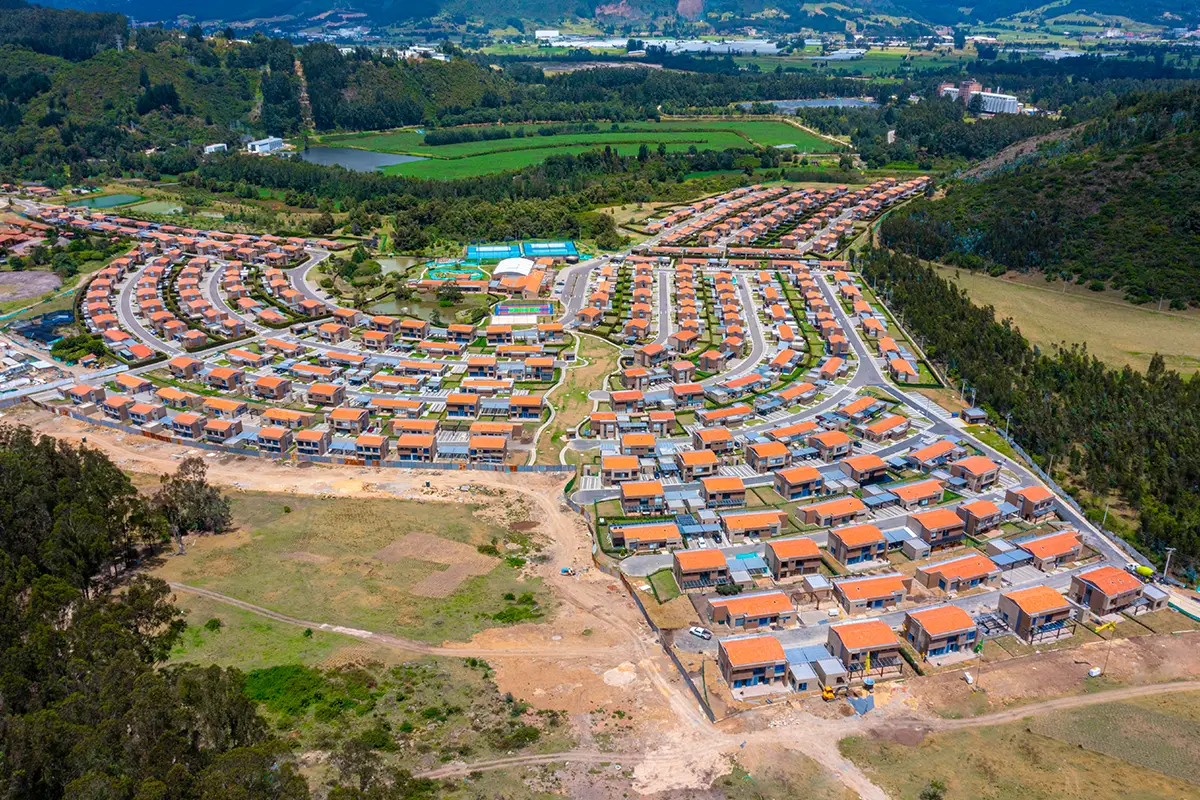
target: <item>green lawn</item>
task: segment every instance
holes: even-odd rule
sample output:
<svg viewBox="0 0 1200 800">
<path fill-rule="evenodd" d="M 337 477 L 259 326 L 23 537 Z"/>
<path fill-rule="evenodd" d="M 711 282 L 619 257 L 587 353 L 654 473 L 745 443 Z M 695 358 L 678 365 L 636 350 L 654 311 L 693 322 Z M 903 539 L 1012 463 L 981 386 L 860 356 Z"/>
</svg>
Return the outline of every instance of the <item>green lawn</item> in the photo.
<svg viewBox="0 0 1200 800">
<path fill-rule="evenodd" d="M 1010 444 L 993 428 L 983 425 L 972 425 L 965 428 L 967 432 L 985 444 L 1010 458 L 1019 460 L 1019 456 Z"/>
<path fill-rule="evenodd" d="M 650 575 L 648 579 L 660 604 L 668 602 L 678 597 L 681 593 L 671 569 L 662 569 Z"/>
<path fill-rule="evenodd" d="M 520 168 L 539 163 L 552 155 L 575 154 L 609 146 L 625 155 L 635 155 L 643 144 L 656 148 L 661 142 L 671 151 L 683 151 L 693 146 L 702 149 L 722 149 L 760 145 L 794 144 L 798 150 L 809 152 L 830 152 L 837 146 L 783 122 L 772 120 L 668 120 L 660 122 L 640 122 L 621 125 L 618 131 L 609 130 L 541 136 L 536 133 L 537 126 L 505 126 L 508 131 L 525 130 L 524 137 L 437 145 L 425 144 L 424 136 L 411 129 L 376 133 L 331 136 L 322 138 L 320 144 L 338 147 L 354 147 L 368 150 L 426 156 L 429 160 L 385 167 L 386 173 L 429 178 L 461 178 Z"/>
</svg>

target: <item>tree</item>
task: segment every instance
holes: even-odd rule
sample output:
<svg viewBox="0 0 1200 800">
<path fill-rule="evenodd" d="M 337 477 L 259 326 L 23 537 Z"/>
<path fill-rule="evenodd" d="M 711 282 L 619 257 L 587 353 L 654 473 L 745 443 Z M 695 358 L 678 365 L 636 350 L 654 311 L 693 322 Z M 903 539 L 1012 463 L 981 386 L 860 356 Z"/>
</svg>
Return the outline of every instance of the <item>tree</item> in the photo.
<svg viewBox="0 0 1200 800">
<path fill-rule="evenodd" d="M 953 32 L 954 42 L 954 48 L 957 50 L 963 50 L 966 46 L 966 30 L 960 27 L 956 27 Z"/>
<path fill-rule="evenodd" d="M 161 486 L 154 496 L 153 503 L 155 510 L 165 521 L 168 533 L 182 547 L 182 537 L 193 532 L 220 532 L 228 529 L 232 520 L 230 501 L 218 489 L 207 482 L 207 467 L 203 460 L 197 457 L 188 457 L 183 460 L 175 473 L 161 478 Z"/>
<path fill-rule="evenodd" d="M 440 287 L 437 292 L 437 297 L 439 301 L 451 304 L 461 302 L 464 297 L 462 289 L 454 283 L 450 282 Z"/>
<path fill-rule="evenodd" d="M 839 168 L 845 171 L 853 170 L 854 166 L 853 158 L 850 154 L 846 153 L 839 158 Z"/>
<path fill-rule="evenodd" d="M 937 779 L 933 779 L 922 789 L 918 796 L 920 800 L 944 800 L 947 788 L 944 782 Z"/>
</svg>

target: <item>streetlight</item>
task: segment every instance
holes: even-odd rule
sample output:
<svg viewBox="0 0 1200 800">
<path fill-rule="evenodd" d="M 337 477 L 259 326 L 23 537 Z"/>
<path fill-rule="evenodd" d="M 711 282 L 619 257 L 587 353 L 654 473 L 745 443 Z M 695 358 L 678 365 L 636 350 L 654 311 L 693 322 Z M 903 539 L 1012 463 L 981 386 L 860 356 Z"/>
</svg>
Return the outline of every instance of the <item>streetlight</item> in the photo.
<svg viewBox="0 0 1200 800">
<path fill-rule="evenodd" d="M 1164 566 L 1163 573 L 1164 577 L 1169 577 L 1169 565 L 1171 558 L 1171 556 L 1176 549 L 1175 547 L 1165 548 L 1166 558 Z"/>
<path fill-rule="evenodd" d="M 1004 434 L 1005 439 L 1007 440 L 1009 436 L 1009 424 L 1012 411 L 1006 412 L 1005 418 L 1006 422 Z"/>
</svg>

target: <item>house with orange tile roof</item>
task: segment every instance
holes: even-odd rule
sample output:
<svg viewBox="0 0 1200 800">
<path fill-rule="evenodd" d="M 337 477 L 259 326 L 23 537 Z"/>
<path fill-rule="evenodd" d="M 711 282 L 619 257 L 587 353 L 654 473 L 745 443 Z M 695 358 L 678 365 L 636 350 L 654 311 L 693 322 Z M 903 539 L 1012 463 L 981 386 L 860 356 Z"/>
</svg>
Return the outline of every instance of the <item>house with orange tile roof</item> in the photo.
<svg viewBox="0 0 1200 800">
<path fill-rule="evenodd" d="M 948 508 L 937 508 L 908 515 L 908 526 L 934 550 L 957 545 L 965 536 L 964 520 L 953 510 Z"/>
<path fill-rule="evenodd" d="M 267 409 L 263 413 L 263 420 L 268 425 L 288 428 L 294 430 L 306 427 L 314 421 L 314 414 L 289 409 L 272 407 Z"/>
<path fill-rule="evenodd" d="M 820 458 L 826 461 L 835 461 L 848 455 L 851 449 L 852 440 L 848 435 L 840 431 L 832 430 L 811 434 L 807 440 L 808 446 L 816 449 Z"/>
<path fill-rule="evenodd" d="M 941 500 L 944 492 L 942 482 L 936 479 L 930 479 L 890 488 L 891 493 L 895 494 L 901 507 L 907 510 L 935 505 Z"/>
<path fill-rule="evenodd" d="M 666 503 L 662 483 L 656 479 L 646 481 L 628 481 L 621 484 L 620 489 L 620 499 L 623 512 L 628 515 L 656 515 L 666 512 Z"/>
<path fill-rule="evenodd" d="M 365 432 L 370 422 L 369 412 L 364 408 L 341 406 L 328 411 L 326 418 L 333 430 L 338 433 L 355 435 Z"/>
<path fill-rule="evenodd" d="M 757 473 L 768 473 L 787 468 L 791 462 L 791 452 L 784 443 L 778 441 L 757 442 L 748 446 L 745 451 L 746 464 Z"/>
<path fill-rule="evenodd" d="M 871 524 L 864 524 L 832 529 L 829 533 L 827 545 L 830 555 L 837 561 L 848 566 L 886 558 L 887 542 L 879 528 Z"/>
<path fill-rule="evenodd" d="M 622 454 L 640 457 L 647 457 L 655 454 L 657 445 L 655 437 L 651 434 L 642 432 L 630 432 L 622 435 L 620 441 L 620 449 Z"/>
<path fill-rule="evenodd" d="M 250 386 L 251 394 L 257 398 L 271 400 L 281 400 L 287 397 L 291 390 L 291 380 L 278 376 L 271 375 L 257 378 Z"/>
<path fill-rule="evenodd" d="M 649 412 L 647 416 L 651 434 L 656 436 L 669 437 L 674 435 L 676 430 L 677 420 L 675 412 L 667 410 L 655 410 Z"/>
<path fill-rule="evenodd" d="M 394 444 L 393 449 L 396 461 L 415 463 L 430 463 L 436 460 L 436 436 L 432 433 L 414 433 L 399 434 Z"/>
<path fill-rule="evenodd" d="M 171 421 L 172 434 L 181 438 L 193 440 L 200 440 L 203 436 L 204 427 L 207 422 L 207 417 L 196 413 L 186 412 L 175 415 Z"/>
<path fill-rule="evenodd" d="M 903 671 L 903 659 L 900 653 L 901 644 L 899 639 L 887 624 L 878 619 L 831 626 L 828 634 L 827 648 L 846 668 L 851 680 L 873 677 L 885 678 L 899 676 Z"/>
<path fill-rule="evenodd" d="M 979 492 L 984 491 L 998 481 L 1001 467 L 985 456 L 972 456 L 955 462 L 950 465 L 950 472 L 953 477 L 960 478 L 966 482 L 966 487 L 972 491 Z"/>
<path fill-rule="evenodd" d="M 907 417 L 892 414 L 859 427 L 859 432 L 864 439 L 873 443 L 881 443 L 902 438 L 911 429 L 911 422 Z"/>
<path fill-rule="evenodd" d="M 917 470 L 927 473 L 952 461 L 966 456 L 966 450 L 959 444 L 949 439 L 943 439 L 926 446 L 912 451 L 905 456 L 905 460 Z"/>
<path fill-rule="evenodd" d="M 507 457 L 509 440 L 507 436 L 485 435 L 475 434 L 468 437 L 468 459 L 470 463 L 504 463 Z"/>
<path fill-rule="evenodd" d="M 217 444 L 226 442 L 240 435 L 243 431 L 243 424 L 241 419 L 212 419 L 207 421 L 204 427 L 204 440 Z"/>
<path fill-rule="evenodd" d="M 1068 597 L 1086 608 L 1098 617 L 1122 613 L 1141 613 L 1158 610 L 1167 605 L 1168 595 L 1156 587 L 1144 583 L 1136 575 L 1114 566 L 1107 565 L 1072 576 Z"/>
<path fill-rule="evenodd" d="M 363 433 L 357 436 L 355 440 L 355 456 L 369 462 L 376 462 L 387 458 L 389 450 L 389 438 L 379 434 Z"/>
<path fill-rule="evenodd" d="M 606 487 L 620 484 L 626 481 L 635 480 L 640 476 L 640 461 L 637 455 L 617 454 L 605 454 L 601 460 L 601 484 Z"/>
<path fill-rule="evenodd" d="M 718 549 L 692 549 L 690 550 L 675 550 L 672 556 L 672 570 L 678 586 L 684 590 L 700 589 L 728 584 L 732 582 L 725 555 Z"/>
<path fill-rule="evenodd" d="M 1074 626 L 1072 621 L 1073 611 L 1070 602 L 1058 592 L 1048 586 L 1038 585 L 1001 594 L 997 604 L 997 613 L 1004 622 L 1021 639 L 1032 644 L 1066 638 L 1073 634 Z"/>
<path fill-rule="evenodd" d="M 921 657 L 928 659 L 971 650 L 975 645 L 979 635 L 977 626 L 973 618 L 963 609 L 953 605 L 947 605 L 907 612 L 902 634 Z"/>
<path fill-rule="evenodd" d="M 642 410 L 645 402 L 644 394 L 641 390 L 635 389 L 615 391 L 610 393 L 610 404 L 613 411 L 617 413 L 624 413 L 637 412 Z"/>
<path fill-rule="evenodd" d="M 778 581 L 802 575 L 818 574 L 821 561 L 820 549 L 815 541 L 809 538 L 801 537 L 768 541 L 765 551 L 765 560 L 773 578 Z"/>
<path fill-rule="evenodd" d="M 887 465 L 880 456 L 873 454 L 863 454 L 846 458 L 839 462 L 839 466 L 842 472 L 862 486 L 877 482 L 887 477 Z"/>
<path fill-rule="evenodd" d="M 1003 519 L 1003 515 L 999 507 L 994 502 L 987 500 L 978 500 L 961 504 L 954 510 L 963 521 L 966 535 L 974 537 L 984 535 L 997 528 Z"/>
<path fill-rule="evenodd" d="M 989 586 L 999 579 L 1001 571 L 992 560 L 976 552 L 971 552 L 967 555 L 919 567 L 915 576 L 918 583 L 928 588 L 936 588 L 945 592 L 957 592 L 975 588 Z"/>
<path fill-rule="evenodd" d="M 1068 563 L 1079 560 L 1082 553 L 1082 542 L 1077 531 L 1067 530 L 1035 537 L 1031 539 L 1015 540 L 1012 543 L 1032 556 L 1032 565 L 1043 571 L 1048 572 Z"/>
<path fill-rule="evenodd" d="M 709 476 L 700 479 L 702 497 L 709 508 L 743 506 L 746 502 L 746 489 L 742 478 L 734 476 L 727 477 Z"/>
<path fill-rule="evenodd" d="M 752 637 L 721 640 L 718 647 L 718 664 L 727 686 L 734 690 L 763 685 L 786 685 L 788 664 L 782 645 L 774 636 L 762 635 Z"/>
<path fill-rule="evenodd" d="M 773 484 L 776 491 L 786 501 L 791 501 L 824 493 L 824 479 L 820 472 L 814 467 L 806 465 L 800 465 L 780 470 L 774 473 Z"/>
<path fill-rule="evenodd" d="M 1044 487 L 1036 485 L 1007 490 L 1005 496 L 1005 502 L 1017 508 L 1019 516 L 1026 521 L 1037 523 L 1054 513 L 1054 495 Z"/>
<path fill-rule="evenodd" d="M 835 596 L 847 613 L 855 614 L 897 605 L 906 598 L 911 587 L 912 578 L 900 573 L 843 579 L 834 581 Z"/>
<path fill-rule="evenodd" d="M 245 401 L 214 397 L 208 397 L 203 403 L 203 409 L 214 417 L 232 420 L 240 417 L 249 412 L 249 406 Z"/>
<path fill-rule="evenodd" d="M 309 404 L 323 406 L 339 406 L 346 402 L 346 386 L 339 384 L 318 382 L 307 386 L 306 399 Z"/>
<path fill-rule="evenodd" d="M 712 427 L 710 428 L 694 428 L 692 435 L 692 446 L 698 450 L 708 450 L 719 455 L 732 452 L 734 445 L 733 434 L 726 427 Z"/>
<path fill-rule="evenodd" d="M 293 441 L 293 434 L 291 430 L 283 427 L 269 426 L 259 429 L 257 443 L 261 451 L 271 454 L 283 455 L 291 448 Z"/>
<path fill-rule="evenodd" d="M 730 541 L 739 542 L 750 536 L 762 538 L 770 538 L 781 534 L 787 518 L 785 512 L 772 509 L 764 510 L 747 511 L 722 514 L 720 518 L 722 527 Z"/>
<path fill-rule="evenodd" d="M 899 383 L 911 384 L 919 382 L 919 376 L 915 367 L 907 360 L 901 357 L 897 357 L 890 360 L 888 366 L 889 375 L 895 381 Z"/>
<path fill-rule="evenodd" d="M 609 531 L 610 538 L 614 547 L 637 552 L 643 552 L 682 547 L 683 539 L 676 524 L 672 522 L 653 522 L 629 524 L 623 523 L 610 526 Z"/>
<path fill-rule="evenodd" d="M 788 425 L 768 430 L 765 435 L 769 439 L 787 444 L 803 441 L 819 427 L 815 421 L 807 420 L 802 422 Z"/>
<path fill-rule="evenodd" d="M 838 498 L 796 508 L 796 513 L 800 516 L 805 524 L 816 525 L 823 527 L 829 527 L 851 523 L 866 513 L 866 505 L 856 497 L 851 496 Z"/>
<path fill-rule="evenodd" d="M 719 596 L 707 598 L 704 612 L 708 622 L 714 625 L 723 625 L 731 629 L 751 631 L 767 627 L 784 627 L 794 624 L 797 615 L 795 607 L 787 595 L 780 591 L 772 590 L 744 594 L 728 597 Z"/>
<path fill-rule="evenodd" d="M 327 454 L 332 438 L 329 431 L 307 429 L 296 432 L 294 438 L 298 455 L 321 456 Z"/>
<path fill-rule="evenodd" d="M 453 392 L 447 395 L 445 402 L 446 416 L 451 419 L 474 419 L 478 417 L 480 400 L 478 395 L 459 392 Z"/>
<path fill-rule="evenodd" d="M 717 471 L 719 460 L 716 453 L 707 449 L 683 450 L 675 452 L 675 459 L 680 471 L 680 479 L 687 483 L 706 477 L 715 475 Z"/>
</svg>

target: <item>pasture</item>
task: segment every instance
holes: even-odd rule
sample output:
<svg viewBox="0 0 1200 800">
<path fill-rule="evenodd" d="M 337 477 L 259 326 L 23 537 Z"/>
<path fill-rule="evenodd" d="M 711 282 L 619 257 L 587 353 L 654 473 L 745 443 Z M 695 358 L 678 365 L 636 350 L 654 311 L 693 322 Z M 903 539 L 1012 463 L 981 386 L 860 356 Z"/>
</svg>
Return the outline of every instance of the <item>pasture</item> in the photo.
<svg viewBox="0 0 1200 800">
<path fill-rule="evenodd" d="M 1156 313 L 1152 307 L 1135 306 L 1121 301 L 1114 292 L 1104 296 L 1073 285 L 1064 287 L 1063 282 L 1047 283 L 1039 276 L 1017 276 L 1013 279 L 992 277 L 948 267 L 938 267 L 939 274 L 963 288 L 977 305 L 994 307 L 998 320 L 1009 316 L 1027 339 L 1043 348 L 1049 348 L 1057 344 L 1086 344 L 1089 352 L 1112 367 L 1120 368 L 1127 365 L 1144 372 L 1155 352 L 1161 353 L 1167 367 L 1188 376 L 1200 369 L 1200 317 L 1196 312 Z"/>
<path fill-rule="evenodd" d="M 484 507 L 468 503 L 425 503 L 404 500 L 336 499 L 250 493 L 234 496 L 235 531 L 200 539 L 189 547 L 187 556 L 166 558 L 156 574 L 165 579 L 201 587 L 305 620 L 350 626 L 432 642 L 468 639 L 482 629 L 510 622 L 537 618 L 547 611 L 551 598 L 540 582 L 523 578 L 521 551 L 529 537 L 476 513 Z"/>
<path fill-rule="evenodd" d="M 524 135 L 501 139 L 429 145 L 415 129 L 322 137 L 320 144 L 333 147 L 350 147 L 382 152 L 422 156 L 429 160 L 394 165 L 384 168 L 384 173 L 435 179 L 462 178 L 521 168 L 539 163 L 552 155 L 578 154 L 610 146 L 623 155 L 635 155 L 644 144 L 654 151 L 661 142 L 670 152 L 685 151 L 692 147 L 702 150 L 721 150 L 730 148 L 792 144 L 795 152 L 824 153 L 836 150 L 836 145 L 782 121 L 720 119 L 688 120 L 677 119 L 658 122 L 639 122 L 620 124 L 615 131 L 606 123 L 596 131 L 542 135 L 536 133 L 540 126 L 528 125 L 504 126 L 512 132 L 522 131 Z"/>
</svg>

